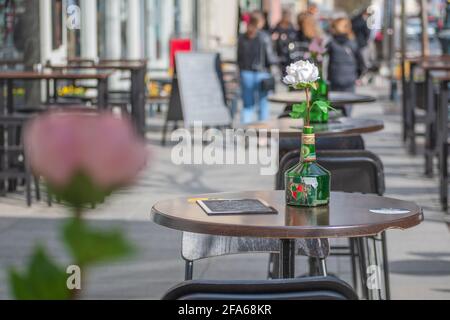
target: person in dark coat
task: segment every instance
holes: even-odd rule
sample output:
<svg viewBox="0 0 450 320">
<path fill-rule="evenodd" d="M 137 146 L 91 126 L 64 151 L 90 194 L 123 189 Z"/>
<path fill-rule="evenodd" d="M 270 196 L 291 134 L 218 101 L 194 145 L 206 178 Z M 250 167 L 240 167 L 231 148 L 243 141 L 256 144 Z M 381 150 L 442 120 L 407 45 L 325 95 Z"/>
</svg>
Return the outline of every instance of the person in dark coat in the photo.
<svg viewBox="0 0 450 320">
<path fill-rule="evenodd" d="M 290 53 L 295 41 L 296 41 L 297 33 L 291 21 L 292 17 L 291 11 L 286 9 L 287 10 L 283 10 L 281 20 L 272 31 L 272 39 L 274 43 L 276 53 L 279 59 L 280 69 L 284 75 L 286 67 L 290 65 L 293 61 L 291 60 Z"/>
<path fill-rule="evenodd" d="M 371 32 L 370 27 L 369 29 L 367 21 L 370 16 L 370 14 L 367 9 L 364 9 L 361 13 L 355 16 L 352 20 L 352 29 L 355 36 L 356 43 L 357 43 L 360 49 L 361 49 L 365 48 L 368 44 L 370 38 Z"/>
<path fill-rule="evenodd" d="M 365 68 L 364 61 L 359 48 L 353 36 L 351 21 L 346 18 L 340 18 L 333 21 L 331 28 L 332 36 L 330 41 L 328 44 L 329 62 L 328 71 L 328 80 L 330 84 L 330 90 L 337 91 L 354 92 L 356 83 L 363 73 Z M 345 111 L 348 116 L 351 112 L 351 108 L 346 106 Z"/>
</svg>

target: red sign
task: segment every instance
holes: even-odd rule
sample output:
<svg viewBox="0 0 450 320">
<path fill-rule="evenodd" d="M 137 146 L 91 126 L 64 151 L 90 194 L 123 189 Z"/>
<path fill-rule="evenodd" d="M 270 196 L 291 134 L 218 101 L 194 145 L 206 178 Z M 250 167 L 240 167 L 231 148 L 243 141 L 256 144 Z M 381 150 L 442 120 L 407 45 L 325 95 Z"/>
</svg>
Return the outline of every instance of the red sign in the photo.
<svg viewBox="0 0 450 320">
<path fill-rule="evenodd" d="M 171 39 L 169 44 L 170 50 L 170 68 L 174 69 L 173 68 L 175 64 L 175 54 L 178 52 L 188 52 L 192 51 L 192 43 L 190 39 Z"/>
</svg>

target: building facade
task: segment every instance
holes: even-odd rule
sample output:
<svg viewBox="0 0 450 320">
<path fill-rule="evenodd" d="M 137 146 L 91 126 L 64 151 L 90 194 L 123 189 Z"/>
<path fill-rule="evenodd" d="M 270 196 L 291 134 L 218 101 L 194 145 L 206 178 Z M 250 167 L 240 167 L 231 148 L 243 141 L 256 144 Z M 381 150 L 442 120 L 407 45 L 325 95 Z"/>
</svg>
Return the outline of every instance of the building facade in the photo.
<svg viewBox="0 0 450 320">
<path fill-rule="evenodd" d="M 238 32 L 244 29 L 240 20 L 241 13 L 259 9 L 267 13 L 269 23 L 272 27 L 280 20 L 282 8 L 289 8 L 295 12 L 306 9 L 308 1 L 304 0 L 121 0 L 41 0 L 37 1 L 17 0 L 0 0 L 0 60 L 15 59 L 24 60 L 28 64 L 43 63 L 47 61 L 60 62 L 72 57 L 116 59 L 125 58 L 129 59 L 148 58 L 150 68 L 166 68 L 169 63 L 169 39 L 176 37 L 186 37 L 192 39 L 195 47 L 201 50 L 212 50 L 221 52 L 226 59 L 233 59 Z M 318 0 L 312 1 L 322 8 L 333 8 L 335 0 Z"/>
</svg>

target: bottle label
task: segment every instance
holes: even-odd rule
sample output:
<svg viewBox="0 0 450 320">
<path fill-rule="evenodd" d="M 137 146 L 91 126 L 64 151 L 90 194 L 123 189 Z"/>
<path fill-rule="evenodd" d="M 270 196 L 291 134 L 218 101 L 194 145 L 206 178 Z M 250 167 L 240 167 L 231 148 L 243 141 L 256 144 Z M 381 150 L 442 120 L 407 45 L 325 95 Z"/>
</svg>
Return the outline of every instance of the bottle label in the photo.
<svg viewBox="0 0 450 320">
<path fill-rule="evenodd" d="M 308 135 L 304 134 L 302 140 L 302 148 L 301 153 L 303 162 L 312 162 L 316 161 L 315 142 L 315 136 L 314 134 L 310 134 Z"/>
<path fill-rule="evenodd" d="M 288 189 L 290 194 L 291 199 L 289 199 L 291 203 L 298 203 L 308 205 L 315 205 L 318 197 L 317 193 L 318 183 L 317 179 L 314 177 L 302 177 L 300 183 L 296 183 L 291 180 L 288 185 Z"/>
</svg>

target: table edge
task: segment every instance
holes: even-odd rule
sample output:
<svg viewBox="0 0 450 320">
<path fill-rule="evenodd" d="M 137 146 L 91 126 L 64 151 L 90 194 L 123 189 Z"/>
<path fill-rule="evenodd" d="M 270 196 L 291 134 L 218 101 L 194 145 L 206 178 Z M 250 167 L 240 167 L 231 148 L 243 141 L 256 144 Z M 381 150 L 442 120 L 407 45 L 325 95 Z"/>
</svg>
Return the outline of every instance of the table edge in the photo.
<svg viewBox="0 0 450 320">
<path fill-rule="evenodd" d="M 322 227 L 307 227 L 300 229 L 293 227 L 242 226 L 229 224 L 222 224 L 201 222 L 180 218 L 175 219 L 161 212 L 155 208 L 157 204 L 154 205 L 151 210 L 151 220 L 158 225 L 179 231 L 220 236 L 241 237 L 271 238 L 280 239 L 307 239 L 330 238 L 355 238 L 360 237 L 375 236 L 387 230 L 404 230 L 412 228 L 424 221 L 423 208 L 414 203 L 419 209 L 417 213 L 406 218 L 397 218 L 402 221 L 396 225 L 392 225 L 393 221 L 389 223 L 381 223 L 370 225 L 370 233 L 366 225 L 338 226 L 330 229 Z M 321 235 L 317 235 L 320 231 Z M 268 234 L 265 237 L 264 233 Z"/>
</svg>

